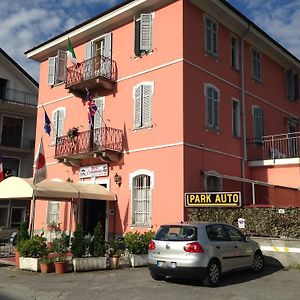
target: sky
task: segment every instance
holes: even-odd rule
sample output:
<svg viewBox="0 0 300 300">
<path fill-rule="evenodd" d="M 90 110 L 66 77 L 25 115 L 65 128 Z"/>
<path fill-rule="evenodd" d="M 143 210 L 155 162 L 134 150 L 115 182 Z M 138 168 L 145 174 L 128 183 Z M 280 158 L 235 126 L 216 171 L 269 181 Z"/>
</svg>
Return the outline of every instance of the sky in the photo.
<svg viewBox="0 0 300 300">
<path fill-rule="evenodd" d="M 123 1 L 121 0 L 0 0 L 0 47 L 10 56 L 36 80 L 38 81 L 38 63 L 26 58 L 24 52 L 75 26 L 84 21 L 104 11 Z M 293 54 L 300 59 L 300 0 L 229 0 L 227 1 L 240 11 L 273 38 L 285 47 Z"/>
</svg>

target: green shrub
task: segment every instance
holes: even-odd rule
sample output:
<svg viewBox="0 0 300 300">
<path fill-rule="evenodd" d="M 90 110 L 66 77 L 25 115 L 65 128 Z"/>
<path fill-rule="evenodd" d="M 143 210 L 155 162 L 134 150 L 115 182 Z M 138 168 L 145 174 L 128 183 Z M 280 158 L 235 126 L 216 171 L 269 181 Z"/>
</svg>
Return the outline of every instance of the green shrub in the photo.
<svg viewBox="0 0 300 300">
<path fill-rule="evenodd" d="M 92 256 L 97 257 L 99 257 L 104 256 L 105 252 L 105 245 L 103 229 L 100 223 L 98 223 L 96 227 L 94 229 L 94 233 L 93 238 L 91 244 L 91 251 Z"/>
<path fill-rule="evenodd" d="M 147 254 L 148 250 L 148 245 L 154 235 L 154 232 L 150 231 L 142 234 L 138 232 L 130 232 L 125 234 L 124 238 L 125 246 L 129 252 L 129 253 L 134 254 Z"/>
<path fill-rule="evenodd" d="M 74 236 L 72 240 L 71 251 L 72 252 L 74 256 L 79 258 L 84 256 L 86 251 L 86 243 L 83 230 L 82 225 L 78 224 L 76 227 L 76 229 L 74 232 Z"/>
<path fill-rule="evenodd" d="M 67 235 L 63 232 L 60 238 L 56 238 L 53 240 L 53 244 L 51 250 L 55 252 L 57 255 L 57 260 L 60 261 L 65 261 L 65 255 L 66 253 L 69 249 L 69 239 Z"/>
<path fill-rule="evenodd" d="M 19 230 L 17 234 L 16 241 L 16 243 L 18 243 L 24 240 L 28 240 L 30 238 L 28 232 L 28 223 L 24 221 L 24 222 L 21 223 Z"/>
<path fill-rule="evenodd" d="M 36 258 L 40 257 L 44 257 L 48 254 L 46 242 L 46 238 L 39 236 L 34 236 L 30 239 L 20 241 L 17 245 L 17 249 L 20 253 L 20 256 L 25 257 L 32 257 Z"/>
</svg>

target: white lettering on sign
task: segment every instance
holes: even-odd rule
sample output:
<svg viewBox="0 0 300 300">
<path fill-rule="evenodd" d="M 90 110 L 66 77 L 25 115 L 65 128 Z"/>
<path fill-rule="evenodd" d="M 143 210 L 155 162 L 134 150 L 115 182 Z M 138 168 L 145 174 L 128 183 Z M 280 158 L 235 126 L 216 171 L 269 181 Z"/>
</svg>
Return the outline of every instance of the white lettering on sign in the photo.
<svg viewBox="0 0 300 300">
<path fill-rule="evenodd" d="M 79 171 L 79 178 L 84 178 L 99 177 L 108 176 L 108 164 L 103 164 L 99 165 L 96 165 L 84 167 L 81 167 Z"/>
</svg>

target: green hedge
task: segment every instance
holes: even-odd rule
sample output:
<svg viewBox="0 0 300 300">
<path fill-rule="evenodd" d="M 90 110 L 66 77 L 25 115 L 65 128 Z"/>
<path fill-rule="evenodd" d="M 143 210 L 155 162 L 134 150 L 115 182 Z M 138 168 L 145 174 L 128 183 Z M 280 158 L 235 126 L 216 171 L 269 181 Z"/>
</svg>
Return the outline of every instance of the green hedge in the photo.
<svg viewBox="0 0 300 300">
<path fill-rule="evenodd" d="M 188 222 L 199 222 L 212 221 L 229 223 L 237 227 L 238 225 L 238 218 L 245 218 L 245 229 L 241 230 L 245 233 L 248 233 L 259 236 L 280 237 L 295 238 L 300 238 L 300 208 L 284 208 L 284 213 L 279 213 L 279 208 L 218 208 L 220 209 L 214 208 L 188 208 Z"/>
</svg>

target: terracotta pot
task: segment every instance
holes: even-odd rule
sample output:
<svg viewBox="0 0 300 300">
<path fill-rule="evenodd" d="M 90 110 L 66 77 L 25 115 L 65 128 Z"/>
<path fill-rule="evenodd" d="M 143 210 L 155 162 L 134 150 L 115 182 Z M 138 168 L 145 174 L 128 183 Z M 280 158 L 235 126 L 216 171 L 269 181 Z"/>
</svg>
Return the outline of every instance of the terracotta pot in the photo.
<svg viewBox="0 0 300 300">
<path fill-rule="evenodd" d="M 41 274 L 42 273 L 50 273 L 52 270 L 52 265 L 54 264 L 50 263 L 40 263 Z"/>
<path fill-rule="evenodd" d="M 115 254 L 112 258 L 112 263 L 113 263 L 112 267 L 113 269 L 117 269 L 119 268 L 119 264 L 120 256 L 116 255 Z"/>
<path fill-rule="evenodd" d="M 19 260 L 20 256 L 20 253 L 17 249 L 15 252 L 15 265 L 18 269 L 20 266 Z"/>
<path fill-rule="evenodd" d="M 58 274 L 62 274 L 66 272 L 66 262 L 56 262 L 54 263 L 55 269 L 55 273 Z"/>
</svg>

